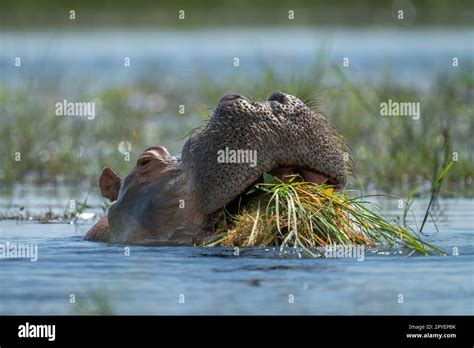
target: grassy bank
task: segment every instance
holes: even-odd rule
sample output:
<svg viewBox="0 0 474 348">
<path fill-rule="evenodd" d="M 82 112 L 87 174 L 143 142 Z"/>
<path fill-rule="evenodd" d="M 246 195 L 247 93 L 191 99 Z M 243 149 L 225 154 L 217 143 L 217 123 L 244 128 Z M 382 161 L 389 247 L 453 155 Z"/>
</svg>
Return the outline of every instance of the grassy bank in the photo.
<svg viewBox="0 0 474 348">
<path fill-rule="evenodd" d="M 465 0 L 446 1 L 438 0 L 399 1 L 399 2 L 370 0 L 358 1 L 342 0 L 332 1 L 282 0 L 278 1 L 264 0 L 209 0 L 203 1 L 181 0 L 140 0 L 136 1 L 78 0 L 67 1 L 55 0 L 32 1 L 24 0 L 5 0 L 0 3 L 0 21 L 5 27 L 14 29 L 38 27 L 45 28 L 72 27 L 77 28 L 112 26 L 155 27 L 193 27 L 205 25 L 218 26 L 261 26 L 288 23 L 288 11 L 294 11 L 294 19 L 291 23 L 308 26 L 335 25 L 387 25 L 405 27 L 424 25 L 469 25 L 472 21 L 474 8 L 470 2 Z M 404 11 L 405 22 L 396 20 L 396 14 L 399 9 Z M 185 20 L 179 20 L 178 14 L 181 9 L 185 11 Z M 69 18 L 69 10 L 74 10 L 76 16 L 73 22 Z"/>
<path fill-rule="evenodd" d="M 426 91 L 398 85 L 394 77 L 389 75 L 378 85 L 368 81 L 351 82 L 340 68 L 320 62 L 304 77 L 295 76 L 291 78 L 280 76 L 276 70 L 268 69 L 250 83 L 238 74 L 225 81 L 217 81 L 207 76 L 197 75 L 195 83 L 169 88 L 156 83 L 135 83 L 125 88 L 106 88 L 98 94 L 78 93 L 78 100 L 99 99 L 100 112 L 94 120 L 56 117 L 52 106 L 58 97 L 58 91 L 33 86 L 22 89 L 0 89 L 1 113 L 2 122 L 0 133 L 3 148 L 0 169 L 2 188 L 7 188 L 16 183 L 68 183 L 89 182 L 94 186 L 103 165 L 111 165 L 124 174 L 131 169 L 137 156 L 145 147 L 160 143 L 178 153 L 189 131 L 205 122 L 219 98 L 230 90 L 249 96 L 256 100 L 266 98 L 274 89 L 293 94 L 318 105 L 345 138 L 353 153 L 356 178 L 351 187 L 367 190 L 379 190 L 386 193 L 406 193 L 418 183 L 427 193 L 439 167 L 448 160 L 455 164 L 444 185 L 442 194 L 449 196 L 473 196 L 474 159 L 472 150 L 474 146 L 474 116 L 472 94 L 473 80 L 468 70 L 460 70 L 450 76 L 442 76 Z M 379 111 L 379 104 L 387 99 L 421 102 L 421 117 L 417 120 L 407 117 L 381 117 Z M 123 151 L 129 149 L 121 142 L 129 142 L 131 146 L 129 162 Z M 186 105 L 185 115 L 178 114 L 180 104 Z M 14 157 L 18 151 L 21 155 L 20 162 Z"/>
<path fill-rule="evenodd" d="M 54 116 L 54 103 L 63 99 L 58 91 L 33 83 L 20 89 L 8 89 L 0 87 L 2 159 L 0 163 L 1 188 L 8 188 L 15 183 L 71 183 L 88 182 L 94 186 L 104 165 L 111 165 L 124 175 L 131 169 L 139 153 L 148 146 L 160 143 L 178 154 L 188 132 L 203 124 L 222 95 L 231 92 L 236 92 L 250 97 L 255 100 L 264 99 L 273 91 L 279 90 L 296 95 L 323 111 L 346 139 L 354 157 L 356 180 L 349 186 L 366 192 L 375 190 L 405 195 L 416 185 L 420 185 L 420 193 L 429 192 L 438 168 L 447 161 L 454 161 L 454 166 L 444 184 L 442 195 L 473 197 L 474 153 L 474 113 L 472 94 L 474 83 L 469 68 L 460 68 L 449 75 L 439 76 L 438 81 L 425 90 L 400 85 L 395 77 L 387 74 L 383 81 L 375 82 L 366 80 L 350 81 L 345 70 L 325 63 L 321 58 L 305 76 L 282 76 L 276 70 L 268 69 L 249 83 L 249 76 L 236 74 L 222 80 L 199 74 L 196 81 L 172 86 L 139 81 L 122 88 L 108 87 L 94 94 L 77 88 L 75 100 L 97 100 L 99 111 L 95 120 Z M 421 116 L 417 121 L 410 117 L 380 117 L 380 103 L 389 99 L 421 103 Z M 129 162 L 124 152 L 128 150 L 127 141 L 131 144 Z M 186 109 L 184 115 L 177 112 L 183 103 Z M 16 161 L 16 152 L 21 153 L 21 161 Z"/>
</svg>

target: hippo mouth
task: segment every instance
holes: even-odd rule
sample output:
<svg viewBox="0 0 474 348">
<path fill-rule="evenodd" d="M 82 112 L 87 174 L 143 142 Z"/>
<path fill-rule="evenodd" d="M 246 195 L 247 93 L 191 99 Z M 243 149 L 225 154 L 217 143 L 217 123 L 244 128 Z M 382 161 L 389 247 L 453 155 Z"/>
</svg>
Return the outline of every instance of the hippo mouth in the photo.
<svg viewBox="0 0 474 348">
<path fill-rule="evenodd" d="M 225 204 L 222 208 L 211 213 L 214 231 L 217 231 L 219 225 L 224 221 L 231 222 L 235 221 L 236 217 L 248 208 L 251 208 L 254 203 L 261 200 L 266 200 L 263 191 L 255 190 L 254 187 L 259 184 L 264 183 L 265 179 L 263 174 L 254 182 L 246 187 L 230 201 Z M 267 173 L 284 182 L 294 181 L 301 182 L 308 182 L 320 185 L 329 185 L 336 190 L 340 190 L 341 186 L 337 180 L 319 172 L 311 170 L 306 167 L 294 166 L 277 166 Z"/>
<path fill-rule="evenodd" d="M 337 190 L 339 190 L 341 186 L 337 179 L 333 178 L 330 176 L 317 171 L 306 168 L 295 166 L 278 166 L 269 173 L 281 181 L 287 182 L 292 179 L 297 181 L 301 181 L 313 183 L 321 185 L 328 185 L 332 186 Z"/>
</svg>

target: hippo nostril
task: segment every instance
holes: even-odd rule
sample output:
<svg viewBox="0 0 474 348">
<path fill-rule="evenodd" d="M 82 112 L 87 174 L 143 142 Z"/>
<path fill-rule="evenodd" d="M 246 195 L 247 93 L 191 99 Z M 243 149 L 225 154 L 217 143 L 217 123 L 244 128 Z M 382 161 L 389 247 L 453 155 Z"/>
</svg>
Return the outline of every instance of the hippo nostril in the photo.
<svg viewBox="0 0 474 348">
<path fill-rule="evenodd" d="M 288 99 L 287 95 L 281 92 L 275 92 L 271 94 L 267 100 L 268 101 L 276 101 L 282 104 L 284 104 L 288 103 L 289 99 Z"/>
<path fill-rule="evenodd" d="M 244 98 L 240 95 L 226 95 L 220 99 L 219 103 L 231 101 L 239 99 L 240 99 Z"/>
</svg>

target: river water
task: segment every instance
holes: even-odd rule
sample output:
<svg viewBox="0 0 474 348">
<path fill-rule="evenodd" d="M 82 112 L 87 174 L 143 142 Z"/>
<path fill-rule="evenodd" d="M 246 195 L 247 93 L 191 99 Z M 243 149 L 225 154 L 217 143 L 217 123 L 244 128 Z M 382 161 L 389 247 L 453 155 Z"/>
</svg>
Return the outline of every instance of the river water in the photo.
<svg viewBox="0 0 474 348">
<path fill-rule="evenodd" d="M 390 70 L 401 85 L 427 87 L 435 76 L 452 68 L 452 57 L 458 58 L 460 66 L 472 64 L 474 53 L 472 28 L 427 28 L 423 29 L 377 28 L 293 28 L 227 28 L 186 31 L 157 29 L 137 30 L 104 29 L 91 31 L 87 30 L 37 31 L 4 31 L 0 33 L 0 74 L 8 86 L 31 86 L 33 80 L 45 87 L 51 85 L 65 93 L 78 84 L 90 92 L 109 86 L 127 85 L 136 80 L 158 82 L 168 87 L 184 82 L 188 84 L 196 82 L 201 74 L 209 75 L 219 82 L 235 72 L 250 79 L 255 78 L 271 67 L 283 75 L 301 80 L 309 73 L 316 62 L 322 57 L 328 62 L 341 66 L 344 58 L 348 58 L 351 79 L 382 80 Z M 16 68 L 13 61 L 17 57 L 21 58 L 21 68 Z M 130 60 L 130 69 L 124 69 L 124 60 L 127 56 Z M 239 58 L 239 68 L 234 67 L 234 58 Z"/>
<path fill-rule="evenodd" d="M 380 252 L 366 251 L 362 262 L 352 258 L 300 258 L 291 248 L 281 252 L 272 248 L 241 249 L 239 255 L 235 255 L 233 249 L 189 247 L 149 247 L 131 246 L 126 257 L 127 246 L 84 241 L 82 237 L 101 212 L 97 205 L 98 198 L 88 200 L 92 207 L 84 211 L 84 219 L 79 219 L 75 225 L 64 222 L 51 223 L 17 220 L 0 220 L 0 243 L 33 244 L 38 246 L 37 261 L 15 258 L 0 258 L 0 314 L 70 314 L 93 313 L 140 314 L 474 314 L 473 271 L 474 241 L 474 200 L 448 199 L 439 201 L 433 213 L 439 233 L 430 221 L 425 228 L 427 241 L 445 250 L 449 256 L 408 256 L 408 252 L 396 249 Z M 45 213 L 49 208 L 60 213 L 68 204 L 68 199 L 43 192 L 30 195 L 22 193 L 1 201 L 4 214 L 26 215 L 20 207 L 27 207 L 31 213 Z M 377 201 L 386 217 L 392 221 L 402 214 L 395 201 Z M 419 199 L 414 205 L 416 223 L 420 224 L 427 202 Z M 408 223 L 416 225 L 411 215 Z"/>
</svg>

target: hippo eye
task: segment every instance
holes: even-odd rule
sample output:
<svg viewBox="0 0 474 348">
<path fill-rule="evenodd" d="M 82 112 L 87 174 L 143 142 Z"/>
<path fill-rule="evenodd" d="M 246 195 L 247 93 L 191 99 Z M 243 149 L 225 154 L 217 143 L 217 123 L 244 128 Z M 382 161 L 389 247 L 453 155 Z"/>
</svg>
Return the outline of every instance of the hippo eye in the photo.
<svg viewBox="0 0 474 348">
<path fill-rule="evenodd" d="M 150 163 L 151 161 L 151 159 L 142 159 L 141 161 L 140 159 L 138 165 L 142 167 L 143 167 Z"/>
</svg>

